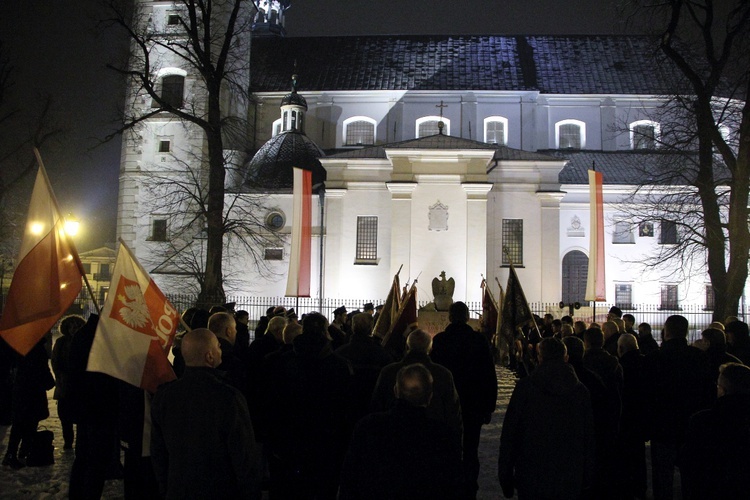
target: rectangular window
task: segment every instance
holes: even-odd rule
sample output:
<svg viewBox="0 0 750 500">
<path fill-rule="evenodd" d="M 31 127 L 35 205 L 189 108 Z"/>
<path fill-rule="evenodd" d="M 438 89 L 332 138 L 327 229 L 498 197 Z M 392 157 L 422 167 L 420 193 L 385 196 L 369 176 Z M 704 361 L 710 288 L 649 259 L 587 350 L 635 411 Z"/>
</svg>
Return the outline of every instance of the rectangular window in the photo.
<svg viewBox="0 0 750 500">
<path fill-rule="evenodd" d="M 488 121 L 486 125 L 486 142 L 491 144 L 504 145 L 505 140 L 504 123 L 500 121 Z"/>
<path fill-rule="evenodd" d="M 636 125 L 633 129 L 633 149 L 654 149 L 656 145 L 655 128 L 653 125 Z"/>
<path fill-rule="evenodd" d="M 564 124 L 559 127 L 559 145 L 560 149 L 568 148 L 577 149 L 581 149 L 581 130 L 580 126 L 573 124 Z"/>
<path fill-rule="evenodd" d="M 660 224 L 660 237 L 659 244 L 677 244 L 678 240 L 677 225 L 675 221 L 667 220 L 662 220 Z"/>
<path fill-rule="evenodd" d="M 705 309 L 711 311 L 715 309 L 715 291 L 713 286 L 708 283 L 705 287 Z"/>
<path fill-rule="evenodd" d="M 279 248 L 266 248 L 264 251 L 264 260 L 283 260 L 283 249 Z"/>
<path fill-rule="evenodd" d="M 153 219 L 152 222 L 152 230 L 150 240 L 153 241 L 167 241 L 167 219 Z"/>
<path fill-rule="evenodd" d="M 171 150 L 171 141 L 169 140 L 160 140 L 159 143 L 159 153 L 169 153 Z"/>
<path fill-rule="evenodd" d="M 616 220 L 614 224 L 613 237 L 612 242 L 615 244 L 634 244 L 634 236 L 631 224 L 627 221 L 621 220 Z"/>
<path fill-rule="evenodd" d="M 88 275 L 92 274 L 92 267 L 91 263 L 82 263 L 82 267 L 83 267 L 85 273 Z"/>
<path fill-rule="evenodd" d="M 99 293 L 99 299 L 100 303 L 104 303 L 107 297 L 107 295 L 109 291 L 109 287 L 104 286 L 100 288 Z"/>
<path fill-rule="evenodd" d="M 679 310 L 678 289 L 678 285 L 666 284 L 661 286 L 661 300 L 660 309 L 667 310 Z"/>
<path fill-rule="evenodd" d="M 179 24 L 180 20 L 180 16 L 178 15 L 169 15 L 168 17 L 167 24 L 170 26 L 175 26 Z"/>
<path fill-rule="evenodd" d="M 615 284 L 615 305 L 621 309 L 633 309 L 632 302 L 632 284 Z"/>
<path fill-rule="evenodd" d="M 439 134 L 438 121 L 436 120 L 432 120 L 423 122 L 419 126 L 419 134 L 418 134 L 420 138 Z"/>
<path fill-rule="evenodd" d="M 509 266 L 511 263 L 515 266 L 523 266 L 523 219 L 503 219 L 502 224 L 502 244 L 505 251 L 502 252 L 502 266 Z"/>
<path fill-rule="evenodd" d="M 641 222 L 639 225 L 639 237 L 654 237 L 654 228 L 652 222 Z"/>
<path fill-rule="evenodd" d="M 377 242 L 378 220 L 378 216 L 358 216 L 357 221 L 356 262 L 361 263 L 377 263 Z"/>
<path fill-rule="evenodd" d="M 161 96 L 164 101 L 174 108 L 181 108 L 183 104 L 184 84 L 185 78 L 179 75 L 167 75 L 162 78 L 162 89 Z"/>
<path fill-rule="evenodd" d="M 367 145 L 374 144 L 374 125 L 371 123 L 363 120 L 359 120 L 346 124 L 346 145 Z"/>
</svg>

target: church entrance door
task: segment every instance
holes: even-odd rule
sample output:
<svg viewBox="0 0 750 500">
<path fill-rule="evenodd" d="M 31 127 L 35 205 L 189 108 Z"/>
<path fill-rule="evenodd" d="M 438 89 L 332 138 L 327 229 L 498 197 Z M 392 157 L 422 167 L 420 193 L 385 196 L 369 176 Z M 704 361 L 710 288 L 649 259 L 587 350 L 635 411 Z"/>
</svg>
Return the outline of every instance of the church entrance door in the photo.
<svg viewBox="0 0 750 500">
<path fill-rule="evenodd" d="M 574 250 L 567 253 L 562 260 L 562 300 L 566 305 L 577 302 L 584 303 L 586 288 L 589 259 L 582 251 Z"/>
</svg>

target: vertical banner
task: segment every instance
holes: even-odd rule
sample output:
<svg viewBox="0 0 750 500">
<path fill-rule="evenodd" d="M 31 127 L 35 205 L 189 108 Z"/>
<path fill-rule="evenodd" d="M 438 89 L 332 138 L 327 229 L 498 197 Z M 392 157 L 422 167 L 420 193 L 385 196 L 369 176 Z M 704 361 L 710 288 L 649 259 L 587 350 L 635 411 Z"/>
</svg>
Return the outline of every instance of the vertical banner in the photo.
<svg viewBox="0 0 750 500">
<path fill-rule="evenodd" d="M 602 190 L 603 182 L 602 173 L 592 170 L 588 171 L 590 195 L 590 240 L 588 273 L 585 300 L 598 302 L 606 301 L 604 235 L 603 196 Z"/>
<path fill-rule="evenodd" d="M 311 267 L 312 206 L 312 171 L 296 167 L 292 170 L 294 174 L 293 197 L 292 236 L 289 269 L 285 296 L 290 297 L 310 297 Z"/>
</svg>

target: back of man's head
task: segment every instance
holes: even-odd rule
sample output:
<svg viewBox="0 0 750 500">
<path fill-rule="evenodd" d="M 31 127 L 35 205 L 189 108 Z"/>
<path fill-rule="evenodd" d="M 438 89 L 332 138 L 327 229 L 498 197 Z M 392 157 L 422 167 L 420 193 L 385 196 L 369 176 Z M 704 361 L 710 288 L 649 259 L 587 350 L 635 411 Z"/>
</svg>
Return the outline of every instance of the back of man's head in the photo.
<svg viewBox="0 0 750 500">
<path fill-rule="evenodd" d="M 626 326 L 627 327 L 631 328 L 634 326 L 635 322 L 635 317 L 631 314 L 623 314 L 622 318 Z"/>
<path fill-rule="evenodd" d="M 397 399 L 402 399 L 415 406 L 420 406 L 425 407 L 429 405 L 432 396 L 433 382 L 433 377 L 427 368 L 420 363 L 415 363 L 404 367 L 400 369 L 397 375 L 397 380 L 395 388 L 395 395 Z"/>
<path fill-rule="evenodd" d="M 302 324 L 302 333 L 305 335 L 310 335 L 321 338 L 325 337 L 328 324 L 328 322 L 325 316 L 318 312 L 311 312 L 304 317 Z"/>
<path fill-rule="evenodd" d="M 638 329 L 639 334 L 644 335 L 651 335 L 652 333 L 652 328 L 650 324 L 645 322 L 639 324 Z"/>
<path fill-rule="evenodd" d="M 368 336 L 372 333 L 373 325 L 373 317 L 371 314 L 364 312 L 355 315 L 352 319 L 352 330 L 353 334 L 360 336 Z"/>
<path fill-rule="evenodd" d="M 226 338 L 232 342 L 234 341 L 228 333 L 229 330 L 237 324 L 232 314 L 225 312 L 217 312 L 210 316 L 208 323 L 208 329 L 221 338 Z"/>
<path fill-rule="evenodd" d="M 628 333 L 623 333 L 618 339 L 617 345 L 618 355 L 622 356 L 628 352 L 640 349 L 639 348 L 636 337 L 632 334 Z"/>
<path fill-rule="evenodd" d="M 301 334 L 302 334 L 302 327 L 299 323 L 293 322 L 288 322 L 285 327 L 282 334 L 282 339 L 284 344 L 291 344 L 294 338 Z"/>
<path fill-rule="evenodd" d="M 588 328 L 584 333 L 584 341 L 588 349 L 595 348 L 601 348 L 603 345 L 604 338 L 602 330 L 598 328 Z"/>
<path fill-rule="evenodd" d="M 235 318 L 238 323 L 241 323 L 247 325 L 249 321 L 249 312 L 245 310 L 240 310 L 235 313 Z"/>
<path fill-rule="evenodd" d="M 408 352 L 412 352 L 425 354 L 429 354 L 432 346 L 432 336 L 428 333 L 422 330 L 418 329 L 411 332 L 406 340 Z"/>
<path fill-rule="evenodd" d="M 289 321 L 285 317 L 281 316 L 276 316 L 271 318 L 267 326 L 266 333 L 272 335 L 280 342 L 282 341 L 282 337 L 283 331 Z"/>
<path fill-rule="evenodd" d="M 202 328 L 198 328 L 185 333 L 182 340 L 181 347 L 181 353 L 184 359 L 186 367 L 215 367 L 221 364 L 221 352 L 216 335 L 208 329 Z"/>
<path fill-rule="evenodd" d="M 744 322 L 737 320 L 730 323 L 725 326 L 725 331 L 731 340 L 731 343 L 747 343 L 748 339 L 750 338 L 748 324 Z"/>
<path fill-rule="evenodd" d="M 450 305 L 449 312 L 449 319 L 451 323 L 464 323 L 468 322 L 469 318 L 469 310 L 467 306 L 464 302 L 458 301 Z"/>
<path fill-rule="evenodd" d="M 605 339 L 609 338 L 617 333 L 618 333 L 619 329 L 617 325 L 614 321 L 608 321 L 604 323 L 603 322 L 601 330 L 603 334 Z"/>
<path fill-rule="evenodd" d="M 736 394 L 750 394 L 750 368 L 740 363 L 727 363 L 720 366 L 720 373 L 717 385 L 723 389 L 725 395 Z"/>
<path fill-rule="evenodd" d="M 540 364 L 558 361 L 567 361 L 567 353 L 565 345 L 561 340 L 553 337 L 548 337 L 541 341 L 538 346 L 538 355 Z"/>
<path fill-rule="evenodd" d="M 569 363 L 575 365 L 582 362 L 584 351 L 584 344 L 582 340 L 577 337 L 572 336 L 568 336 L 563 338 L 563 342 L 566 348 L 568 356 Z"/>
<path fill-rule="evenodd" d="M 664 340 L 679 339 L 686 339 L 688 334 L 689 326 L 687 318 L 680 315 L 672 315 L 667 318 L 664 324 Z"/>
<path fill-rule="evenodd" d="M 718 351 L 725 352 L 727 348 L 726 334 L 722 331 L 718 329 L 714 328 L 708 328 L 701 333 L 703 339 L 708 342 L 709 348 L 713 351 Z"/>
</svg>

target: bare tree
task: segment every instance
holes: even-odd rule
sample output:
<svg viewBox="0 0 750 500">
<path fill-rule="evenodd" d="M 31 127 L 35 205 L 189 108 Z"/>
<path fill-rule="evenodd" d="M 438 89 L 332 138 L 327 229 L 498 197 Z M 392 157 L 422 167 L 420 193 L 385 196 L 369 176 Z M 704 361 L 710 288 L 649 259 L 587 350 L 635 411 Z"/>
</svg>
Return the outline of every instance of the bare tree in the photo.
<svg viewBox="0 0 750 500">
<path fill-rule="evenodd" d="M 206 207 L 201 216 L 205 218 L 206 239 L 205 264 L 202 275 L 199 303 L 223 302 L 225 296 L 223 271 L 224 237 L 231 228 L 225 219 L 225 187 L 227 150 L 239 150 L 242 139 L 247 137 L 246 111 L 249 100 L 249 50 L 253 3 L 245 0 L 183 0 L 172 3 L 167 21 L 152 16 L 153 2 L 107 0 L 111 15 L 105 24 L 123 29 L 131 41 L 130 61 L 125 65 L 111 65 L 114 69 L 128 78 L 129 105 L 124 109 L 123 124 L 118 132 L 138 133 L 139 126 L 154 117 L 169 115 L 202 133 L 198 141 L 203 149 L 196 167 L 207 180 L 206 191 L 199 194 Z M 178 67 L 186 73 L 182 80 L 170 81 L 159 72 L 167 66 Z"/>
<path fill-rule="evenodd" d="M 696 270 L 707 270 L 715 293 L 714 319 L 721 320 L 737 313 L 748 275 L 750 241 L 748 200 L 750 171 L 750 4 L 745 0 L 718 2 L 711 0 L 629 0 L 638 23 L 646 23 L 652 33 L 656 34 L 659 51 L 676 67 L 684 78 L 675 84 L 678 93 L 655 113 L 655 121 L 661 121 L 661 134 L 656 138 L 661 155 L 651 155 L 651 164 L 643 170 L 643 185 L 639 187 L 631 204 L 634 218 L 642 222 L 663 222 L 668 240 L 674 238 L 674 244 L 660 246 L 660 252 L 647 263 L 653 264 L 682 262 L 681 272 L 688 274 Z M 640 130 L 630 130 L 634 134 L 644 133 Z"/>
</svg>

